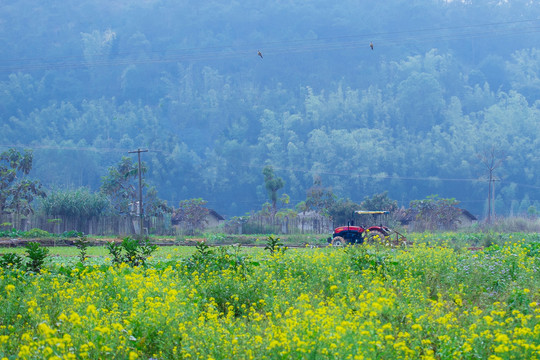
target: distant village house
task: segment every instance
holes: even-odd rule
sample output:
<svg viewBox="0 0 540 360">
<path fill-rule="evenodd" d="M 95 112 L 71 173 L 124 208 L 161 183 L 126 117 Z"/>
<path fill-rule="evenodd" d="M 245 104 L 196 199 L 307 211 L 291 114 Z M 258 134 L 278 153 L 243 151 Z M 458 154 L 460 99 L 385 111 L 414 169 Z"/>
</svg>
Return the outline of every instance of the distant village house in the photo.
<svg viewBox="0 0 540 360">
<path fill-rule="evenodd" d="M 216 228 L 217 227 L 224 222 L 225 222 L 225 218 L 212 209 L 208 209 L 208 213 L 206 217 L 204 226 L 203 230 L 208 229 Z M 187 229 L 187 224 L 180 220 L 178 216 L 173 215 L 171 219 L 172 226 L 176 228 L 177 232 Z"/>
<path fill-rule="evenodd" d="M 417 214 L 409 209 L 403 209 L 396 211 L 394 217 L 399 223 L 410 231 L 414 231 L 417 230 L 422 231 L 422 219 L 417 219 Z M 461 212 L 456 222 L 456 228 L 460 228 L 470 226 L 478 222 L 478 218 L 471 213 L 465 209 L 459 209 Z M 437 224 L 437 229 L 442 230 L 453 230 L 451 229 L 447 229 L 443 226 L 441 224 Z"/>
</svg>

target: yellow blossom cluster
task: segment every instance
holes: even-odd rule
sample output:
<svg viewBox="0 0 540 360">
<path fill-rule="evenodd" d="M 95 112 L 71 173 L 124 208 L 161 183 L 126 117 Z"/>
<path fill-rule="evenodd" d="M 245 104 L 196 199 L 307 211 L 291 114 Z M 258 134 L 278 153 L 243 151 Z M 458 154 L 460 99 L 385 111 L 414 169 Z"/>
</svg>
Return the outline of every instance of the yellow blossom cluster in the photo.
<svg viewBox="0 0 540 360">
<path fill-rule="evenodd" d="M 376 247 L 295 249 L 270 255 L 261 251 L 251 253 L 251 260 L 240 267 L 215 268 L 208 264 L 197 268 L 187 266 L 182 258 L 167 256 L 166 265 L 145 267 L 97 265 L 60 271 L 54 267 L 36 275 L 0 269 L 0 359 L 295 359 L 540 359 L 540 261 L 523 242 L 514 242 L 494 250 L 472 251 L 422 244 L 404 249 L 390 249 Z"/>
</svg>

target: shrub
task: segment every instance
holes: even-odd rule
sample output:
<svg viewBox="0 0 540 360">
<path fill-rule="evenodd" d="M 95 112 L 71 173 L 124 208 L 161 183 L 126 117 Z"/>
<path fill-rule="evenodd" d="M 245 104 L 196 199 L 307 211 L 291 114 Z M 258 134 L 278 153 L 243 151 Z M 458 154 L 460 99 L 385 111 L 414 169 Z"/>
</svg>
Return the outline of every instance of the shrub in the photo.
<svg viewBox="0 0 540 360">
<path fill-rule="evenodd" d="M 23 258 L 19 254 L 13 253 L 4 253 L 0 258 L 0 267 L 4 269 L 12 269 L 21 268 L 23 263 Z"/>
<path fill-rule="evenodd" d="M 138 240 L 128 236 L 124 238 L 120 244 L 113 242 L 109 242 L 107 246 L 108 251 L 113 257 L 113 263 L 115 264 L 126 263 L 133 267 L 141 265 L 146 266 L 146 262 L 153 252 L 157 251 L 157 245 L 153 244 L 150 244 L 150 240 L 147 237 L 143 240 Z"/>
<path fill-rule="evenodd" d="M 191 271 L 205 272 L 220 271 L 230 269 L 236 272 L 244 273 L 249 270 L 251 265 L 258 265 L 258 263 L 250 261 L 247 255 L 240 253 L 240 247 L 235 245 L 219 247 L 216 250 L 203 242 L 196 244 L 196 252 L 191 256 L 183 260 L 184 265 Z"/>
<path fill-rule="evenodd" d="M 276 253 L 284 253 L 288 248 L 284 246 L 279 237 L 277 237 L 277 238 L 272 235 L 271 235 L 267 237 L 266 245 L 264 249 L 269 251 L 272 256 Z"/>
<path fill-rule="evenodd" d="M 83 233 L 75 230 L 72 230 L 68 231 L 64 231 L 60 236 L 60 237 L 65 238 L 73 238 L 82 237 L 83 235 Z"/>
<path fill-rule="evenodd" d="M 0 231 L 0 237 L 7 237 L 12 238 L 23 237 L 23 232 L 20 231 L 14 228 L 13 228 L 10 230 Z"/>
<path fill-rule="evenodd" d="M 45 238 L 53 236 L 48 232 L 37 228 L 34 228 L 26 232 L 23 232 L 21 233 L 22 237 L 29 238 Z"/>
<path fill-rule="evenodd" d="M 39 243 L 35 242 L 29 242 L 26 246 L 26 251 L 28 259 L 29 260 L 26 265 L 27 270 L 33 272 L 40 272 L 43 265 L 49 253 L 49 249 L 45 247 L 42 247 Z"/>
<path fill-rule="evenodd" d="M 79 250 L 79 259 L 81 263 L 84 263 L 87 257 L 88 240 L 86 236 L 82 235 L 82 233 L 80 233 L 75 241 L 75 245 Z"/>
</svg>

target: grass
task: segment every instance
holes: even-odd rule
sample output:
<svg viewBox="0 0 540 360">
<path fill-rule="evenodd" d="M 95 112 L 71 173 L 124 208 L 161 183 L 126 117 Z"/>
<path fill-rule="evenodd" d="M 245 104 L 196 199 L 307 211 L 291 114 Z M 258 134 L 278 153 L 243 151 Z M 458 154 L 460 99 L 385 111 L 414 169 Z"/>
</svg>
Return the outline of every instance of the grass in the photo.
<svg viewBox="0 0 540 360">
<path fill-rule="evenodd" d="M 457 251 L 472 248 L 483 248 L 495 245 L 502 246 L 506 243 L 515 241 L 540 242 L 540 235 L 536 233 L 523 233 L 519 232 L 513 233 L 479 232 L 473 233 L 443 232 L 407 233 L 407 238 L 410 244 L 424 244 L 428 246 L 450 247 Z M 229 235 L 225 242 L 223 236 L 206 237 L 184 237 L 181 241 L 190 241 L 195 244 L 195 240 L 206 239 L 208 244 L 212 246 L 226 246 L 234 244 L 245 245 L 256 245 L 264 247 L 269 235 L 258 234 L 248 239 L 251 241 L 233 241 L 246 239 L 245 235 Z M 172 245 L 176 243 L 169 237 L 151 237 L 151 242 L 171 244 L 166 246 L 160 246 L 152 256 L 156 258 L 163 258 L 169 256 L 189 256 L 195 251 L 193 246 Z M 297 235 L 287 236 L 279 235 L 279 239 L 285 246 L 311 245 L 324 246 L 328 245 L 326 238 L 315 235 Z M 49 248 L 51 256 L 66 257 L 77 257 L 80 251 L 74 246 L 54 246 Z M 104 257 L 109 255 L 105 245 L 88 246 L 87 254 L 91 257 Z M 24 247 L 0 247 L 0 254 L 12 252 L 22 254 L 26 251 Z M 98 237 L 88 237 L 92 241 L 100 241 L 105 244 L 112 238 Z M 257 252 L 260 250 L 245 248 L 245 252 Z M 121 236 L 114 240 L 121 240 Z"/>
</svg>

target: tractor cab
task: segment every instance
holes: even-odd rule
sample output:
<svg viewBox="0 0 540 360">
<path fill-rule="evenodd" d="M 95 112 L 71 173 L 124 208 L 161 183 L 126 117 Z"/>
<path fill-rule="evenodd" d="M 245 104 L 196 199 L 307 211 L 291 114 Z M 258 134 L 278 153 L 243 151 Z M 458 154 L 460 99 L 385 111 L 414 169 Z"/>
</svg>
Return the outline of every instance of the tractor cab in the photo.
<svg viewBox="0 0 540 360">
<path fill-rule="evenodd" d="M 382 222 L 387 222 L 387 218 L 390 213 L 389 211 L 375 211 L 361 210 L 357 210 L 353 212 L 351 221 L 353 224 L 355 220 L 361 221 L 365 226 L 363 227 L 369 228 L 371 223 L 371 226 L 375 226 L 384 227 Z"/>
<path fill-rule="evenodd" d="M 373 242 L 379 240 L 383 240 L 388 237 L 393 233 L 398 233 L 383 225 L 381 221 L 385 219 L 390 213 L 389 211 L 374 211 L 358 210 L 353 212 L 351 217 L 346 226 L 340 226 L 334 229 L 332 237 L 328 238 L 328 242 L 334 246 L 361 244 L 365 242 Z M 400 233 L 399 235 L 404 239 L 404 238 Z M 354 225 L 356 221 L 358 225 Z M 378 223 L 380 225 L 374 225 Z"/>
</svg>

